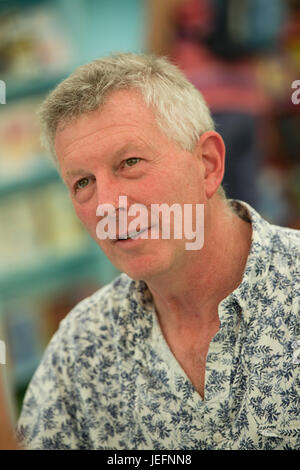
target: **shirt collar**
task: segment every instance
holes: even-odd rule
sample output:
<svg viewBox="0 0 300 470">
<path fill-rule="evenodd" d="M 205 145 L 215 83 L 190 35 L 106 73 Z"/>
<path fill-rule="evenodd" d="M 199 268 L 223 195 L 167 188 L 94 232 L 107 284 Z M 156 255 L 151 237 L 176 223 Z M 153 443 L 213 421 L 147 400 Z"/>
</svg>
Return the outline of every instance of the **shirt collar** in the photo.
<svg viewBox="0 0 300 470">
<path fill-rule="evenodd" d="M 230 199 L 229 202 L 232 207 L 241 218 L 250 222 L 252 226 L 252 236 L 251 245 L 241 282 L 238 287 L 221 302 L 221 304 L 233 301 L 238 303 L 243 310 L 245 316 L 252 310 L 249 306 L 256 296 L 255 293 L 259 287 L 263 285 L 268 274 L 271 257 L 272 245 L 272 225 L 265 220 L 248 204 L 242 201 Z"/>
<path fill-rule="evenodd" d="M 228 306 L 232 307 L 232 304 L 238 304 L 243 310 L 245 315 L 250 312 L 249 305 L 255 296 L 255 290 L 263 283 L 268 273 L 271 256 L 272 244 L 272 225 L 265 220 L 248 204 L 243 201 L 233 199 L 229 199 L 229 203 L 239 217 L 251 223 L 252 227 L 252 236 L 251 245 L 241 282 L 237 288 L 224 299 L 221 301 L 220 305 Z M 132 280 L 129 287 L 131 296 L 132 294 L 144 311 L 149 311 L 149 307 L 153 308 L 152 300 L 152 296 L 145 282 Z"/>
</svg>

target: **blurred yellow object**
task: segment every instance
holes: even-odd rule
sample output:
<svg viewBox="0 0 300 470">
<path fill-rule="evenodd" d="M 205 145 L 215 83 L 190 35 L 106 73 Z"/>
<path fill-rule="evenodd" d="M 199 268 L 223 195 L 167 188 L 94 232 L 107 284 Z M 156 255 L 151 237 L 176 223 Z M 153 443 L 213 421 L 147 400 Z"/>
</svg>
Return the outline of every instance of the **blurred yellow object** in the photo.
<svg viewBox="0 0 300 470">
<path fill-rule="evenodd" d="M 10 408 L 9 403 L 3 377 L 3 372 L 2 367 L 6 367 L 2 365 L 0 371 L 0 450 L 17 450 L 18 447 L 14 437 L 13 429 L 13 425 L 9 409 Z"/>
<path fill-rule="evenodd" d="M 291 77 L 291 72 L 287 66 L 284 67 L 284 64 L 280 61 L 279 57 L 271 57 L 267 58 L 265 57 L 262 59 L 257 61 L 257 78 L 260 85 L 265 91 L 267 93 L 272 96 L 272 99 L 279 100 L 286 97 L 287 93 L 290 93 Z"/>
</svg>

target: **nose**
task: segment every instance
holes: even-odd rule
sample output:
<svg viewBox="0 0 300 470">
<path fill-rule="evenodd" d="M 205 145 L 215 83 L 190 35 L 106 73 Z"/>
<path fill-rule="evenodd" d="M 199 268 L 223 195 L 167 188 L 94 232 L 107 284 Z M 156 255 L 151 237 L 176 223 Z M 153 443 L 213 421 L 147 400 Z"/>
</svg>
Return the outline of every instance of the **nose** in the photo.
<svg viewBox="0 0 300 470">
<path fill-rule="evenodd" d="M 97 227 L 96 232 L 98 238 L 102 238 L 102 233 L 103 227 L 99 222 L 104 221 L 107 227 L 104 231 L 103 236 L 110 238 L 114 240 L 118 238 L 120 233 L 127 233 L 127 194 L 124 186 L 124 181 L 120 181 L 117 177 L 109 177 L 103 178 L 103 174 L 99 184 L 97 181 L 97 200 L 96 217 L 100 217 Z"/>
<path fill-rule="evenodd" d="M 124 186 L 124 182 L 122 182 L 116 177 L 102 174 L 97 178 L 97 187 L 96 191 L 97 205 L 97 215 L 104 217 L 104 211 L 106 211 L 110 214 L 117 213 L 117 217 L 120 210 L 127 210 L 127 194 L 126 189 Z"/>
<path fill-rule="evenodd" d="M 116 210 L 118 206 L 118 201 L 121 189 L 120 186 L 120 182 L 115 178 L 103 172 L 100 173 L 102 174 L 96 175 L 96 190 L 97 206 L 99 205 L 108 204 L 112 205 Z"/>
</svg>

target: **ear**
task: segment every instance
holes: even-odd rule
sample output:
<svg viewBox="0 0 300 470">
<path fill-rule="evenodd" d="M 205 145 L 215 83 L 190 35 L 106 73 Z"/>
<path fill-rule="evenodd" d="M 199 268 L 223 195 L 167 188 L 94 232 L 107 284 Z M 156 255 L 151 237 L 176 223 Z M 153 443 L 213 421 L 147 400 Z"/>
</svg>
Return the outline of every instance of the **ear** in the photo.
<svg viewBox="0 0 300 470">
<path fill-rule="evenodd" d="M 221 183 L 224 175 L 225 163 L 225 145 L 221 135 L 214 131 L 207 131 L 200 138 L 196 149 L 198 158 L 201 158 L 204 166 L 204 181 L 206 197 L 209 199 L 214 195 Z"/>
</svg>

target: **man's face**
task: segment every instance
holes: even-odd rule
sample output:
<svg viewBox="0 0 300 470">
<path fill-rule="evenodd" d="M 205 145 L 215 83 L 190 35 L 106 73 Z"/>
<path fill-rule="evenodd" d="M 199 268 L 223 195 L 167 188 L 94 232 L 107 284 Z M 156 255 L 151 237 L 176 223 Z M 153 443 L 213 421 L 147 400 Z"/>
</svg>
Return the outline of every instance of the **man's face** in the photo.
<svg viewBox="0 0 300 470">
<path fill-rule="evenodd" d="M 142 204 L 148 209 L 149 217 L 139 229 L 151 228 L 151 204 L 160 204 L 165 203 L 170 206 L 175 203 L 182 205 L 201 203 L 205 202 L 204 182 L 204 166 L 200 157 L 182 150 L 162 133 L 156 123 L 152 109 L 147 108 L 139 93 L 132 90 L 113 91 L 102 109 L 83 115 L 62 130 L 57 132 L 55 144 L 63 178 L 68 187 L 75 210 L 79 218 L 110 260 L 120 271 L 125 272 L 134 279 L 146 280 L 175 268 L 184 269 L 188 253 L 185 249 L 186 239 L 174 239 L 171 232 L 171 239 L 155 239 L 151 239 L 151 230 L 148 231 L 148 239 L 125 240 L 99 239 L 96 233 L 96 228 L 100 218 L 95 214 L 99 204 L 110 204 L 115 207 L 118 219 L 119 196 L 127 196 L 127 208 L 136 203 Z M 130 216 L 128 223 L 135 217 Z"/>
</svg>

